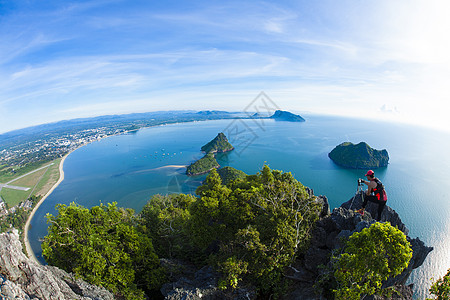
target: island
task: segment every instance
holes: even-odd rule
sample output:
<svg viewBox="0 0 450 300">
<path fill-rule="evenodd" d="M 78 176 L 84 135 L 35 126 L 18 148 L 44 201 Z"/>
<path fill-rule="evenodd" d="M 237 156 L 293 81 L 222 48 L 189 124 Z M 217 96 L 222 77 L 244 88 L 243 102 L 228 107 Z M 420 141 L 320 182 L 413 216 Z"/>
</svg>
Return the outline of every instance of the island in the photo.
<svg viewBox="0 0 450 300">
<path fill-rule="evenodd" d="M 334 148 L 328 155 L 331 160 L 338 165 L 348 168 L 357 169 L 374 169 L 388 166 L 389 156 L 387 150 L 378 150 L 371 148 L 366 142 L 361 142 L 356 145 L 350 142 L 344 142 Z"/>
<path fill-rule="evenodd" d="M 200 175 L 205 174 L 209 172 L 213 169 L 219 168 L 220 166 L 215 158 L 215 153 L 221 153 L 231 151 L 235 148 L 228 142 L 228 140 L 223 132 L 221 132 L 212 140 L 203 146 L 201 147 L 201 151 L 206 152 L 205 156 L 189 165 L 186 170 L 186 174 L 190 176 Z"/>
<path fill-rule="evenodd" d="M 278 110 L 269 118 L 272 119 L 273 119 L 277 121 L 281 121 L 298 122 L 305 122 L 305 119 L 299 115 L 297 115 L 287 111 Z"/>
</svg>

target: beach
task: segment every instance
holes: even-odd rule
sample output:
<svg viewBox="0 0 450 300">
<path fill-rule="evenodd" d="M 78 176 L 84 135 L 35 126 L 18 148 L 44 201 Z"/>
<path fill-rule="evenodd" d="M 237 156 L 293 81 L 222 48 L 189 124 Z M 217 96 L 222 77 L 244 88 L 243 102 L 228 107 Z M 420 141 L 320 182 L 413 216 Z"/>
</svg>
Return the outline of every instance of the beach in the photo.
<svg viewBox="0 0 450 300">
<path fill-rule="evenodd" d="M 28 233 L 30 223 L 36 211 L 45 200 L 54 190 L 64 179 L 64 173 L 63 168 L 64 162 L 67 157 L 71 152 L 70 152 L 64 156 L 61 161 L 59 165 L 59 169 L 60 175 L 58 180 L 53 186 L 36 205 L 31 212 L 27 219 L 24 229 L 24 244 L 28 257 L 37 263 L 40 264 L 40 263 L 37 259 L 33 251 L 29 242 Z"/>
</svg>

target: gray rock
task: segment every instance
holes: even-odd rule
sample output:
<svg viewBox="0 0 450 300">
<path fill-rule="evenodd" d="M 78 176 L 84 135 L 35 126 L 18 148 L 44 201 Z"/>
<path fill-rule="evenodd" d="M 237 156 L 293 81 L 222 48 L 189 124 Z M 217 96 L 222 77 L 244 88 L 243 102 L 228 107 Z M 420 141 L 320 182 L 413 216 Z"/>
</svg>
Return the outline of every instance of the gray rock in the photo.
<svg viewBox="0 0 450 300">
<path fill-rule="evenodd" d="M 33 261 L 28 259 L 22 251 L 22 247 L 17 230 L 10 232 L 0 234 L 0 262 L 1 286 L 0 291 L 1 299 L 40 299 L 44 300 L 49 299 L 81 299 L 85 300 L 92 299 L 114 299 L 113 295 L 106 290 L 89 284 L 81 280 L 77 280 L 71 275 L 54 267 L 40 265 Z"/>
</svg>

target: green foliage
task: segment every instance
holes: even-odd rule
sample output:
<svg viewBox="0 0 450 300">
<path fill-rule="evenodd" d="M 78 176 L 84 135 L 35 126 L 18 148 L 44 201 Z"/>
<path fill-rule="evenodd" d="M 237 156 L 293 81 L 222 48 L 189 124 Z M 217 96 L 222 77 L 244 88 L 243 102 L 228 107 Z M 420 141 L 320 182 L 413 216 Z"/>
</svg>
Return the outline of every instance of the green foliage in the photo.
<svg viewBox="0 0 450 300">
<path fill-rule="evenodd" d="M 403 232 L 387 223 L 379 223 L 377 222 L 359 232 L 352 234 L 347 242 L 343 253 L 338 256 L 333 257 L 335 269 L 334 275 L 338 285 L 335 294 L 335 299 L 361 299 L 366 295 L 371 295 L 382 292 L 382 282 L 391 276 L 395 276 L 399 274 L 407 267 L 412 255 L 412 249 Z"/>
<path fill-rule="evenodd" d="M 228 141 L 224 133 L 220 132 L 214 139 L 203 146 L 201 147 L 201 151 L 208 153 L 224 152 L 233 150 L 234 148 Z"/>
<path fill-rule="evenodd" d="M 316 201 L 315 197 L 310 197 L 302 184 L 295 180 L 291 173 L 283 173 L 279 171 L 272 171 L 268 166 L 264 166 L 260 174 L 248 176 L 242 180 L 234 181 L 228 186 L 223 185 L 217 171 L 213 170 L 208 176 L 204 184 L 197 189 L 197 194 L 201 197 L 190 206 L 191 217 L 190 228 L 191 240 L 199 250 L 210 254 L 210 260 L 216 264 L 225 276 L 220 285 L 234 287 L 242 279 L 247 279 L 254 283 L 263 291 L 269 291 L 278 285 L 281 281 L 283 268 L 288 266 L 298 252 L 306 248 L 313 225 L 317 219 L 320 208 Z"/>
<path fill-rule="evenodd" d="M 198 175 L 206 173 L 213 169 L 220 167 L 217 161 L 212 153 L 209 153 L 205 155 L 205 156 L 188 166 L 186 172 L 187 175 Z"/>
<path fill-rule="evenodd" d="M 243 171 L 239 170 L 236 169 L 232 167 L 227 166 L 225 167 L 217 170 L 218 173 L 224 185 L 228 185 L 231 181 L 236 180 L 240 180 L 245 179 L 246 175 Z"/>
<path fill-rule="evenodd" d="M 141 223 L 149 229 L 148 232 L 153 242 L 157 255 L 161 257 L 190 259 L 191 249 L 188 235 L 186 231 L 190 220 L 190 213 L 188 209 L 189 205 L 197 199 L 193 195 L 172 194 L 166 196 L 158 195 L 154 195 L 144 207 L 140 215 Z"/>
<path fill-rule="evenodd" d="M 450 270 L 449 268 L 447 272 L 442 278 L 438 279 L 435 283 L 433 283 L 429 290 L 431 294 L 435 296 L 435 298 L 433 299 L 442 300 L 450 299 Z"/>
<path fill-rule="evenodd" d="M 335 147 L 329 154 L 329 157 L 337 164 L 346 167 L 350 168 L 363 169 L 384 167 L 388 165 L 389 157 L 387 150 L 376 150 L 372 148 L 367 144 L 365 142 L 361 142 L 355 145 L 355 144 L 349 142 L 345 142 Z"/>
<path fill-rule="evenodd" d="M 48 263 L 79 275 L 90 283 L 103 286 L 115 293 L 129 299 L 140 299 L 144 297 L 143 290 L 151 290 L 158 289 L 164 276 L 164 272 L 159 265 L 159 261 L 144 226 L 137 226 L 133 209 L 118 209 L 115 203 L 111 204 L 96 206 L 90 209 L 72 203 L 68 206 L 64 205 L 57 205 L 58 215 L 54 216 L 48 213 L 47 219 L 50 224 L 47 235 L 42 245 L 43 254 Z"/>
</svg>

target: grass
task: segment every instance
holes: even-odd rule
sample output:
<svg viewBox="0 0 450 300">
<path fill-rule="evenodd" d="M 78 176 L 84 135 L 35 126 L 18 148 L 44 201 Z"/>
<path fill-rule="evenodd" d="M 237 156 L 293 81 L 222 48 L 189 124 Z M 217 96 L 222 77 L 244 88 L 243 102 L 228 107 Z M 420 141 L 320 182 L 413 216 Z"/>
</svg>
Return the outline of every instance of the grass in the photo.
<svg viewBox="0 0 450 300">
<path fill-rule="evenodd" d="M 0 194 L 3 200 L 7 203 L 9 207 L 12 207 L 17 205 L 21 202 L 28 198 L 30 191 L 25 191 L 17 190 L 6 188 L 2 188 Z"/>
<path fill-rule="evenodd" d="M 0 183 L 5 183 L 10 181 L 20 176 L 37 169 L 46 165 L 50 164 L 52 161 L 43 161 L 45 162 L 34 163 L 26 166 L 15 171 L 17 172 L 12 174 L 10 166 L 4 170 L 0 171 Z"/>
<path fill-rule="evenodd" d="M 61 161 L 61 157 L 51 162 L 47 162 L 44 164 L 35 167 L 34 169 L 37 169 L 43 166 L 48 165 L 53 162 L 53 164 L 47 168 L 37 171 L 15 181 L 11 182 L 11 185 L 27 187 L 31 187 L 31 190 L 25 191 L 16 190 L 7 188 L 3 188 L 0 193 L 1 196 L 6 203 L 8 203 L 9 207 L 12 207 L 27 199 L 29 196 L 34 195 L 45 195 L 53 186 L 59 179 L 59 165 Z M 5 182 L 10 181 L 22 175 L 16 174 L 14 177 L 10 178 Z M 27 172 L 34 171 L 29 169 Z M 19 173 L 24 174 L 24 171 Z"/>
</svg>

